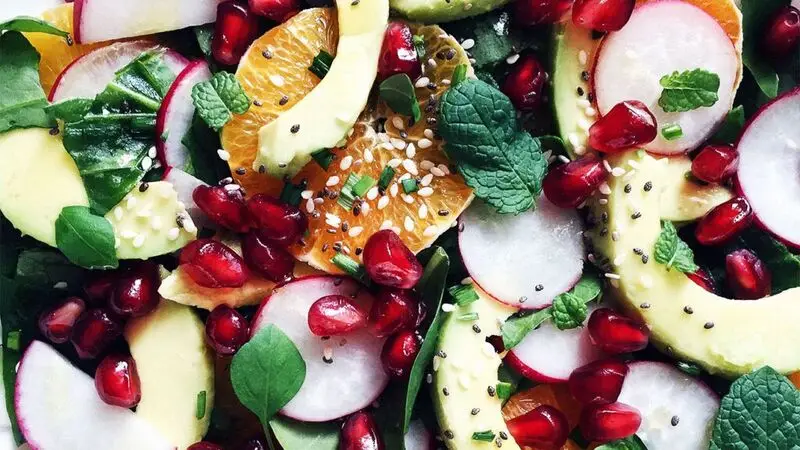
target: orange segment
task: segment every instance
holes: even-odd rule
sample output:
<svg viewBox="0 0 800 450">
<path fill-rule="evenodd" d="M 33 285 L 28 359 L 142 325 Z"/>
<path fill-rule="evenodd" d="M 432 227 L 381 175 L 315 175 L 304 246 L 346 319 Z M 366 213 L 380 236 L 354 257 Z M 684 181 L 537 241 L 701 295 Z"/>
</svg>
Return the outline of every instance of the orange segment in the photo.
<svg viewBox="0 0 800 450">
<path fill-rule="evenodd" d="M 800 389 L 800 372 L 796 372 L 794 373 L 789 375 L 789 379 L 795 386 L 799 391 Z"/>
<path fill-rule="evenodd" d="M 509 420 L 523 415 L 542 405 L 548 405 L 556 408 L 566 415 L 571 430 L 575 428 L 579 421 L 581 406 L 572 396 L 566 384 L 541 384 L 529 389 L 516 393 L 503 406 L 502 413 L 505 420 Z"/>
</svg>

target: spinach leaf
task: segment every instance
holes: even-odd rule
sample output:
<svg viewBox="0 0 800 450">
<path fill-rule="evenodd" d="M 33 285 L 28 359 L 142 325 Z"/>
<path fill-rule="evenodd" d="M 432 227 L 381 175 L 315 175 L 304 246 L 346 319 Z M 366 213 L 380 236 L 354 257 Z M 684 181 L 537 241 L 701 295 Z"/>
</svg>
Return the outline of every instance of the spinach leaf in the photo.
<svg viewBox="0 0 800 450">
<path fill-rule="evenodd" d="M 633 436 L 626 438 L 618 440 L 612 441 L 595 448 L 595 450 L 648 450 L 644 444 L 638 436 L 634 435 Z"/>
<path fill-rule="evenodd" d="M 160 107 L 162 99 L 175 77 L 175 76 L 163 60 L 164 51 L 150 51 L 142 54 L 122 69 L 116 73 L 114 80 L 96 97 L 95 106 L 111 112 L 126 113 L 131 112 L 156 113 Z"/>
<path fill-rule="evenodd" d="M 197 26 L 193 28 L 198 47 L 202 53 L 206 58 L 210 58 L 212 55 L 212 40 L 214 32 L 214 24 L 209 24 L 207 25 Z"/>
<path fill-rule="evenodd" d="M 86 274 L 85 270 L 70 262 L 62 253 L 50 248 L 32 248 L 22 250 L 19 255 L 14 278 L 20 290 L 29 296 L 39 295 L 52 297 L 56 290 L 66 293 L 75 294 L 79 293 Z"/>
<path fill-rule="evenodd" d="M 91 269 L 101 269 L 116 268 L 118 264 L 115 245 L 115 236 L 113 228 L 110 222 L 102 216 L 93 215 L 87 207 L 79 206 L 69 206 L 63 208 L 55 223 L 56 242 L 58 247 L 70 261 L 79 266 Z"/>
<path fill-rule="evenodd" d="M 82 98 L 72 98 L 60 102 L 49 105 L 45 109 L 49 117 L 67 122 L 72 122 L 79 121 L 91 111 L 94 105 L 94 99 Z"/>
<path fill-rule="evenodd" d="M 70 34 L 56 27 L 41 19 L 29 16 L 18 16 L 5 22 L 0 23 L 0 32 L 7 31 L 27 32 L 36 33 L 44 33 L 68 38 Z"/>
<path fill-rule="evenodd" d="M 284 450 L 304 450 L 308 449 L 321 450 L 337 450 L 339 445 L 340 426 L 336 422 L 317 423 L 299 422 L 278 416 L 268 422 L 276 438 Z"/>
<path fill-rule="evenodd" d="M 743 46 L 743 60 L 744 64 L 753 76 L 762 92 L 770 98 L 774 98 L 778 94 L 779 78 L 774 67 L 760 48 L 763 29 L 773 14 L 781 7 L 790 4 L 789 0 L 742 0 L 741 7 L 743 22 L 744 41 Z"/>
<path fill-rule="evenodd" d="M 48 102 L 39 80 L 39 66 L 40 56 L 36 50 L 20 32 L 10 31 L 0 35 L 0 98 L 0 133 L 17 128 L 24 128 L 37 127 L 48 128 L 54 126 L 55 122 L 49 118 L 44 109 Z"/>
<path fill-rule="evenodd" d="M 414 87 L 408 75 L 404 74 L 397 74 L 388 78 L 381 83 L 379 87 L 379 94 L 381 99 L 395 112 L 406 116 L 412 117 L 415 122 L 419 120 L 421 116 L 421 111 L 416 96 Z"/>
<path fill-rule="evenodd" d="M 745 232 L 742 236 L 742 240 L 745 246 L 755 252 L 759 258 L 763 261 L 771 273 L 772 277 L 772 295 L 800 286 L 800 256 L 793 253 L 783 244 L 773 238 L 764 232 L 753 229 Z"/>
<path fill-rule="evenodd" d="M 222 179 L 230 176 L 230 170 L 227 164 L 218 157 L 217 150 L 221 147 L 219 134 L 210 129 L 206 123 L 196 114 L 193 118 L 191 127 L 187 131 L 181 142 L 187 148 L 189 155 L 189 162 L 183 170 L 203 181 L 213 185 Z"/>
<path fill-rule="evenodd" d="M 736 142 L 745 124 L 745 113 L 743 105 L 739 105 L 730 110 L 724 120 L 713 136 L 709 140 L 713 142 L 725 144 L 732 144 Z"/>
</svg>

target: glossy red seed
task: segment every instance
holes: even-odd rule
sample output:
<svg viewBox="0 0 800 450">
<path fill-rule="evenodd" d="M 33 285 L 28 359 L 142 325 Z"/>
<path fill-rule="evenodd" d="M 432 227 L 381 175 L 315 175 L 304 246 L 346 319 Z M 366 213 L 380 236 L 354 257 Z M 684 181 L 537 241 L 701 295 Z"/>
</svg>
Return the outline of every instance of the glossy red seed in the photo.
<svg viewBox="0 0 800 450">
<path fill-rule="evenodd" d="M 601 308 L 594 311 L 589 318 L 588 327 L 590 337 L 595 346 L 610 354 L 616 354 L 637 351 L 645 348 L 649 341 L 649 330 L 645 324 L 634 320 L 607 308 Z"/>
<path fill-rule="evenodd" d="M 191 445 L 186 450 L 225 450 L 220 446 L 219 445 L 204 441 L 202 441 Z"/>
<path fill-rule="evenodd" d="M 519 25 L 528 26 L 543 24 L 552 24 L 558 22 L 569 10 L 572 4 L 572 0 L 516 0 L 512 5 L 513 20 Z"/>
<path fill-rule="evenodd" d="M 589 197 L 602 183 L 606 179 L 607 173 L 600 159 L 592 156 L 588 156 L 577 160 L 551 168 L 543 181 L 543 191 L 548 200 L 555 205 L 562 208 L 574 208 L 586 201 Z"/>
<path fill-rule="evenodd" d="M 240 233 L 246 232 L 250 229 L 251 221 L 241 190 L 228 190 L 221 186 L 207 186 L 203 185 L 197 187 L 193 192 L 193 199 L 199 208 L 215 223 L 232 231 Z"/>
<path fill-rule="evenodd" d="M 207 318 L 205 329 L 207 343 L 220 355 L 227 356 L 232 355 L 247 342 L 249 334 L 249 326 L 248 322 L 244 316 L 234 309 L 226 305 L 221 305 L 214 308 Z"/>
<path fill-rule="evenodd" d="M 583 436 L 588 440 L 604 443 L 632 436 L 638 429 L 642 420 L 641 415 L 637 409 L 620 402 L 608 403 L 597 402 L 585 406 L 581 414 L 579 427 Z"/>
<path fill-rule="evenodd" d="M 247 207 L 255 225 L 258 229 L 262 237 L 284 246 L 288 246 L 298 241 L 303 235 L 307 229 L 308 223 L 306 216 L 297 207 L 284 203 L 273 197 L 258 193 L 247 200 Z"/>
<path fill-rule="evenodd" d="M 656 119 L 644 103 L 634 100 L 630 100 L 616 104 L 610 111 L 595 122 L 589 129 L 589 145 L 596 150 L 607 153 L 616 153 L 623 150 L 648 143 L 654 140 L 657 135 Z"/>
<path fill-rule="evenodd" d="M 403 73 L 409 76 L 413 81 L 421 75 L 421 68 L 413 41 L 413 35 L 408 25 L 403 22 L 391 21 L 386 29 L 378 64 L 378 77 L 380 81 L 393 75 Z"/>
<path fill-rule="evenodd" d="M 287 20 L 298 13 L 302 8 L 302 4 L 297 0 L 249 0 L 249 5 L 252 12 L 265 17 L 273 21 L 281 23 Z"/>
<path fill-rule="evenodd" d="M 308 313 L 308 323 L 310 331 L 317 336 L 332 336 L 346 334 L 366 327 L 367 323 L 368 315 L 351 297 L 342 295 L 329 295 L 319 299 L 313 303 Z"/>
<path fill-rule="evenodd" d="M 109 355 L 102 360 L 95 371 L 95 386 L 100 397 L 106 404 L 127 408 L 131 408 L 137 405 L 141 399 L 141 389 L 139 376 L 133 358 L 129 356 L 115 355 Z"/>
<path fill-rule="evenodd" d="M 54 343 L 59 344 L 67 342 L 71 337 L 74 325 L 77 320 L 85 310 L 85 304 L 83 300 L 77 297 L 69 297 L 41 314 L 38 323 L 39 328 L 42 334 L 49 340 Z"/>
<path fill-rule="evenodd" d="M 569 432 L 569 426 L 567 418 L 561 411 L 550 405 L 542 405 L 525 414 L 510 420 L 506 422 L 509 431 L 519 445 L 530 446 L 542 450 L 554 450 L 559 449 L 566 443 Z"/>
<path fill-rule="evenodd" d="M 212 53 L 215 60 L 225 65 L 236 65 L 254 40 L 258 37 L 259 29 L 258 17 L 250 11 L 246 5 L 235 1 L 225 1 L 218 4 L 216 21 L 212 43 Z"/>
<path fill-rule="evenodd" d="M 693 175 L 700 180 L 710 183 L 720 183 L 725 181 L 735 173 L 738 166 L 738 154 L 732 146 L 726 145 L 708 145 L 699 152 L 692 162 L 691 170 Z"/>
<path fill-rule="evenodd" d="M 212 288 L 233 287 L 241 287 L 247 280 L 248 276 L 243 259 L 231 249 L 220 242 L 209 239 L 199 239 L 186 245 L 181 252 L 179 262 L 184 271 L 200 286 Z"/>
<path fill-rule="evenodd" d="M 373 234 L 365 244 L 362 258 L 367 272 L 372 281 L 385 286 L 407 289 L 414 287 L 421 277 L 424 269 L 415 256 L 393 230 L 382 230 Z"/>
<path fill-rule="evenodd" d="M 543 66 L 535 56 L 531 53 L 524 53 L 520 57 L 512 66 L 502 85 L 502 92 L 507 95 L 513 104 L 518 110 L 527 112 L 537 109 L 542 103 L 545 93 L 548 76 Z"/>
<path fill-rule="evenodd" d="M 635 0 L 575 0 L 572 11 L 572 20 L 577 26 L 588 29 L 607 32 L 620 30 L 627 23 L 631 16 L 636 3 Z"/>
<path fill-rule="evenodd" d="M 71 341 L 78 355 L 82 359 L 89 359 L 97 357 L 102 352 L 115 340 L 122 334 L 122 325 L 116 317 L 108 310 L 101 308 L 95 308 L 87 311 L 79 317 L 74 326 Z"/>
<path fill-rule="evenodd" d="M 753 219 L 752 209 L 746 199 L 742 197 L 736 197 L 714 208 L 698 221 L 695 231 L 695 237 L 700 244 L 709 246 L 721 244 L 726 242 L 733 238 L 750 225 Z"/>
<path fill-rule="evenodd" d="M 571 374 L 568 383 L 570 391 L 575 399 L 584 404 L 596 401 L 612 402 L 616 401 L 621 391 L 623 382 L 628 372 L 628 368 L 626 364 L 618 360 L 608 359 L 593 362 L 577 369 Z"/>
<path fill-rule="evenodd" d="M 342 426 L 339 446 L 339 450 L 383 450 L 385 447 L 373 417 L 368 412 L 360 411 L 349 416 Z"/>
<path fill-rule="evenodd" d="M 701 268 L 693 273 L 686 273 L 687 277 L 695 283 L 703 288 L 707 291 L 713 293 L 717 293 L 716 285 L 715 281 L 707 270 Z"/>
<path fill-rule="evenodd" d="M 418 301 L 411 291 L 388 288 L 383 288 L 378 292 L 369 315 L 369 322 L 372 332 L 375 336 L 380 338 L 388 336 L 400 330 L 410 330 L 416 327 L 418 312 Z"/>
<path fill-rule="evenodd" d="M 779 9 L 767 24 L 764 29 L 764 34 L 762 38 L 762 48 L 773 60 L 781 60 L 789 56 L 792 51 L 796 49 L 800 40 L 800 12 L 795 6 L 786 6 Z"/>
<path fill-rule="evenodd" d="M 91 271 L 83 288 L 87 302 L 94 306 L 99 306 L 103 305 L 110 299 L 117 281 L 119 277 L 120 271 Z"/>
<path fill-rule="evenodd" d="M 726 256 L 726 277 L 728 285 L 734 295 L 737 299 L 748 300 L 759 299 L 771 295 L 772 280 L 770 272 L 761 259 L 747 249 L 741 249 L 732 252 Z"/>
<path fill-rule="evenodd" d="M 139 317 L 147 314 L 155 309 L 158 305 L 160 298 L 158 291 L 161 279 L 158 266 L 153 262 L 145 261 L 120 275 L 109 302 L 110 308 L 116 313 L 123 316 Z"/>
<path fill-rule="evenodd" d="M 254 272 L 265 278 L 275 282 L 280 282 L 285 281 L 291 278 L 294 266 L 294 259 L 288 251 L 279 245 L 262 238 L 259 232 L 250 232 L 242 238 L 242 255 L 248 267 Z"/>
<path fill-rule="evenodd" d="M 394 335 L 390 336 L 384 344 L 381 355 L 381 360 L 384 368 L 387 373 L 396 379 L 404 379 L 408 377 L 415 360 L 420 350 L 422 341 L 415 331 L 402 331 Z"/>
</svg>

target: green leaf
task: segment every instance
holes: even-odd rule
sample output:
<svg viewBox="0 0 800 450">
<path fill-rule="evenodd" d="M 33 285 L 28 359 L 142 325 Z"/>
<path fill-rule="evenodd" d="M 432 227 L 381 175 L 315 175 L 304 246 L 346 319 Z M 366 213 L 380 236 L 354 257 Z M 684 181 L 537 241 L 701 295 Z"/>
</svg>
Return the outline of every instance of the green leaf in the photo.
<svg viewBox="0 0 800 450">
<path fill-rule="evenodd" d="M 639 437 L 635 435 L 624 439 L 617 440 L 601 445 L 595 448 L 595 450 L 648 450 L 644 444 Z"/>
<path fill-rule="evenodd" d="M 740 105 L 735 107 L 727 114 L 725 119 L 715 133 L 709 140 L 715 143 L 730 144 L 735 143 L 739 136 L 745 124 L 745 113 L 743 105 Z"/>
<path fill-rule="evenodd" d="M 39 54 L 23 35 L 16 31 L 9 31 L 0 35 L 0 98 L 0 133 L 17 128 L 26 128 L 35 127 L 48 128 L 54 126 L 55 122 L 49 118 L 44 109 L 48 102 L 39 80 Z"/>
<path fill-rule="evenodd" d="M 408 75 L 404 74 L 396 74 L 381 82 L 379 89 L 380 98 L 396 113 L 412 117 L 415 122 L 419 120 L 421 116 L 421 111 L 416 96 L 414 87 Z"/>
<path fill-rule="evenodd" d="M 159 110 L 163 97 L 174 79 L 175 75 L 164 61 L 164 51 L 154 51 L 143 53 L 117 72 L 114 79 L 95 99 L 95 106 L 111 112 L 124 113 L 136 112 L 147 113 L 155 113 Z"/>
<path fill-rule="evenodd" d="M 234 391 L 241 403 L 257 416 L 266 430 L 269 422 L 277 412 L 295 396 L 305 380 L 306 368 L 304 360 L 293 342 L 280 329 L 271 324 L 261 330 L 237 352 L 231 363 L 231 381 Z"/>
<path fill-rule="evenodd" d="M 771 273 L 772 279 L 772 293 L 773 295 L 792 288 L 800 287 L 800 256 L 789 251 L 787 247 L 767 234 L 763 232 L 752 229 L 745 232 L 742 237 L 745 246 L 752 250 L 764 263 Z"/>
<path fill-rule="evenodd" d="M 775 69 L 762 50 L 761 45 L 764 28 L 766 24 L 777 10 L 783 6 L 789 5 L 789 0 L 742 0 L 741 5 L 744 38 L 743 49 L 743 60 L 744 64 L 753 76 L 762 92 L 770 98 L 776 97 L 778 93 L 779 79 Z"/>
<path fill-rule="evenodd" d="M 187 148 L 190 159 L 188 166 L 184 168 L 186 172 L 209 184 L 215 184 L 220 180 L 230 176 L 230 169 L 226 162 L 219 158 L 217 150 L 221 148 L 219 133 L 212 130 L 207 125 L 196 113 L 193 118 L 191 127 L 187 131 L 181 142 Z"/>
<path fill-rule="evenodd" d="M 206 58 L 210 58 L 212 55 L 212 42 L 214 31 L 214 24 L 209 24 L 207 25 L 197 26 L 193 28 L 197 44 L 201 52 Z"/>
<path fill-rule="evenodd" d="M 0 23 L 0 34 L 4 31 L 30 32 L 35 33 L 42 33 L 54 35 L 66 38 L 69 36 L 69 33 L 59 29 L 45 21 L 38 18 L 27 16 L 19 16 L 5 22 Z"/>
<path fill-rule="evenodd" d="M 338 450 L 340 427 L 336 422 L 315 423 L 295 421 L 277 416 L 270 421 L 269 424 L 276 438 L 284 450 L 305 450 L 309 449 L 320 450 Z"/>
<path fill-rule="evenodd" d="M 314 58 L 310 67 L 309 68 L 310 71 L 315 74 L 318 78 L 323 79 L 327 74 L 330 69 L 332 63 L 334 58 L 331 54 L 324 50 L 320 50 L 318 54 Z"/>
<path fill-rule="evenodd" d="M 67 122 L 74 122 L 79 121 L 90 112 L 94 104 L 94 99 L 82 98 L 72 98 L 47 106 L 45 109 L 46 112 L 53 120 L 58 119 Z"/>
<path fill-rule="evenodd" d="M 62 293 L 78 294 L 81 290 L 82 284 L 86 274 L 86 270 L 71 263 L 61 252 L 48 248 L 29 248 L 21 251 L 19 255 L 14 279 L 20 291 L 32 296 L 39 295 L 50 297 L 57 295 L 55 286 L 60 283 L 65 283 L 67 288 L 59 289 Z"/>
<path fill-rule="evenodd" d="M 55 223 L 55 230 L 57 246 L 71 262 L 79 266 L 91 269 L 99 269 L 116 268 L 118 264 L 115 247 L 115 237 L 113 228 L 110 222 L 103 217 L 93 215 L 87 207 L 79 206 L 70 206 L 63 208 Z"/>
<path fill-rule="evenodd" d="M 577 328 L 584 322 L 587 316 L 587 307 L 582 299 L 569 293 L 564 293 L 556 297 L 553 302 L 551 314 L 553 323 L 558 329 L 563 330 Z"/>
<path fill-rule="evenodd" d="M 800 393 L 789 380 L 767 366 L 741 377 L 732 384 L 729 393 L 722 399 L 719 412 L 712 431 L 711 450 L 737 450 L 800 449 Z"/>
<path fill-rule="evenodd" d="M 700 108 L 713 106 L 719 99 L 718 93 L 720 84 L 720 80 L 717 74 L 701 69 L 694 69 L 681 72 L 676 71 L 671 74 L 663 76 L 660 80 L 660 84 L 664 88 L 658 102 L 659 106 L 666 112 L 684 112 Z"/>
<path fill-rule="evenodd" d="M 656 262 L 666 265 L 668 270 L 674 268 L 681 272 L 688 273 L 695 272 L 699 267 L 694 263 L 694 255 L 692 250 L 685 242 L 681 240 L 674 225 L 669 221 L 662 221 L 662 230 L 654 246 L 654 255 Z"/>
<path fill-rule="evenodd" d="M 451 80 L 451 86 L 457 85 L 464 81 L 466 78 L 468 68 L 466 64 L 459 64 L 454 70 Z"/>
<path fill-rule="evenodd" d="M 232 114 L 244 114 L 250 108 L 250 101 L 243 89 L 233 74 L 226 72 L 218 72 L 210 80 L 199 83 L 193 87 L 192 92 L 193 103 L 199 116 L 214 130 L 218 131 L 232 119 Z"/>
<path fill-rule="evenodd" d="M 427 53 L 425 45 L 424 36 L 418 35 L 414 35 L 412 38 L 412 42 L 415 48 L 417 55 L 417 59 L 422 63 L 424 63 Z"/>
<path fill-rule="evenodd" d="M 497 10 L 472 18 L 444 24 L 443 27 L 451 34 L 460 40 L 473 39 L 475 45 L 468 50 L 471 56 L 475 61 L 472 65 L 477 70 L 489 70 L 499 63 L 505 64 L 506 58 L 529 48 L 545 48 L 551 36 L 551 30 L 547 27 L 541 27 L 541 31 L 535 28 L 512 27 L 512 18 L 507 11 Z"/>
<path fill-rule="evenodd" d="M 516 118 L 516 112 L 508 98 L 498 90 L 481 80 L 467 80 L 447 90 L 443 96 L 439 116 L 439 131 L 446 141 L 445 148 L 449 156 L 457 165 L 467 184 L 475 190 L 475 195 L 494 207 L 501 214 L 517 214 L 534 207 L 541 192 L 543 178 L 547 170 L 547 163 L 542 154 L 540 142 L 525 131 L 520 131 Z"/>
</svg>

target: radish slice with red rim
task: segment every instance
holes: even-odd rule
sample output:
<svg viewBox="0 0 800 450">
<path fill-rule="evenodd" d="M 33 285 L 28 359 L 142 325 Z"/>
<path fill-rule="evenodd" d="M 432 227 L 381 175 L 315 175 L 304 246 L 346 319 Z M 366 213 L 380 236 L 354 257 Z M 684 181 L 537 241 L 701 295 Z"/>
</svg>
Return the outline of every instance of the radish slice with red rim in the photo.
<svg viewBox="0 0 800 450">
<path fill-rule="evenodd" d="M 179 169 L 173 168 L 169 168 L 165 171 L 163 180 L 171 183 L 177 194 L 178 200 L 184 204 L 194 223 L 205 228 L 218 229 L 217 225 L 213 223 L 197 205 L 193 198 L 193 192 L 199 186 L 208 186 L 205 182 Z"/>
</svg>

